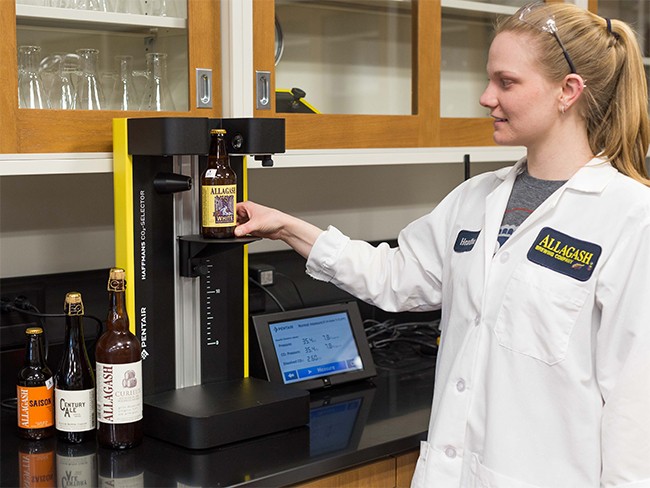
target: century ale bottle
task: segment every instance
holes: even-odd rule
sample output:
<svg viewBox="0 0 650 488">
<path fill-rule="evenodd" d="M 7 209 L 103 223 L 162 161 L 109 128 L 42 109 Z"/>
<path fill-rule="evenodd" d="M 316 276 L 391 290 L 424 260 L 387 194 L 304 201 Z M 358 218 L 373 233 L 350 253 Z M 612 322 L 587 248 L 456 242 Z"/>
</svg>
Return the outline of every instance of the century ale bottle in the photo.
<svg viewBox="0 0 650 488">
<path fill-rule="evenodd" d="M 125 298 L 126 284 L 124 268 L 111 268 L 108 282 L 109 306 L 106 328 L 96 345 L 97 409 L 97 440 L 101 446 L 118 449 L 130 448 L 140 443 L 142 439 L 143 396 L 142 379 L 141 345 L 135 335 L 130 332 Z"/>
<path fill-rule="evenodd" d="M 85 345 L 82 320 L 84 313 L 83 301 L 80 292 L 68 292 L 65 297 L 64 310 L 66 317 L 66 324 L 63 355 L 57 372 L 55 376 L 55 424 L 58 438 L 71 443 L 81 443 L 94 438 L 96 425 L 95 420 L 95 378 Z"/>
<path fill-rule="evenodd" d="M 27 337 L 26 352 L 24 367 L 19 371 L 17 382 L 17 411 L 18 433 L 21 437 L 31 440 L 43 439 L 54 434 L 54 384 L 52 372 L 46 364 L 43 342 L 43 329 L 39 327 L 29 327 L 25 332 Z"/>
<path fill-rule="evenodd" d="M 207 167 L 201 178 L 201 233 L 203 238 L 224 238 L 233 237 L 236 224 L 236 212 L 237 178 L 231 167 L 226 147 L 225 138 L 226 131 L 222 129 L 212 129 L 210 148 Z"/>
</svg>

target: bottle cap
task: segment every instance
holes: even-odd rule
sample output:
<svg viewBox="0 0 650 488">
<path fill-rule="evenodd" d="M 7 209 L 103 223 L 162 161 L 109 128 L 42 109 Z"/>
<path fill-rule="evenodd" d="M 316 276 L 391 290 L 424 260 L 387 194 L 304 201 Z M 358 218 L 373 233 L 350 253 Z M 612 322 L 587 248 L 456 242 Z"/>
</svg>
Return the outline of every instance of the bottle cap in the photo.
<svg viewBox="0 0 650 488">
<path fill-rule="evenodd" d="M 25 333 L 29 335 L 36 335 L 41 334 L 43 333 L 43 329 L 40 327 L 30 327 L 26 329 Z"/>
<path fill-rule="evenodd" d="M 107 287 L 108 291 L 125 291 L 126 286 L 126 282 L 125 278 L 126 274 L 124 269 L 120 268 L 111 268 L 109 275 L 108 285 Z"/>
<path fill-rule="evenodd" d="M 218 134 L 224 135 L 226 134 L 226 130 L 224 129 L 211 129 L 210 133 L 211 135 Z"/>
<path fill-rule="evenodd" d="M 81 293 L 77 292 L 68 292 L 65 298 L 64 309 L 66 314 L 70 316 L 83 315 L 84 313 L 84 309 L 82 300 Z"/>
</svg>

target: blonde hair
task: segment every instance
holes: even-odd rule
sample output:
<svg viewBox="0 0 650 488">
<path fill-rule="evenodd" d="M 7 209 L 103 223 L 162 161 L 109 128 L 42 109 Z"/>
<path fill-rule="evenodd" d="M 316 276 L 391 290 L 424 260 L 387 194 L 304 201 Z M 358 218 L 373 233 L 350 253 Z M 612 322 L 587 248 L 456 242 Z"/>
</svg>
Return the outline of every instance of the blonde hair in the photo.
<svg viewBox="0 0 650 488">
<path fill-rule="evenodd" d="M 549 33 L 540 28 L 550 18 L 554 19 L 558 34 L 578 73 L 586 84 L 581 103 L 582 113 L 586 122 L 590 147 L 593 153 L 607 157 L 619 171 L 649 186 L 650 182 L 645 164 L 645 160 L 650 142 L 650 124 L 648 116 L 648 90 L 640 47 L 633 31 L 629 25 L 622 21 L 612 19 L 609 28 L 607 20 L 572 4 L 557 3 L 535 4 L 522 7 L 518 13 L 497 22 L 496 35 L 504 31 L 528 34 L 536 46 L 542 71 L 552 80 L 560 81 L 571 72 L 557 40 Z M 520 13 L 526 8 L 525 21 L 520 20 Z"/>
</svg>

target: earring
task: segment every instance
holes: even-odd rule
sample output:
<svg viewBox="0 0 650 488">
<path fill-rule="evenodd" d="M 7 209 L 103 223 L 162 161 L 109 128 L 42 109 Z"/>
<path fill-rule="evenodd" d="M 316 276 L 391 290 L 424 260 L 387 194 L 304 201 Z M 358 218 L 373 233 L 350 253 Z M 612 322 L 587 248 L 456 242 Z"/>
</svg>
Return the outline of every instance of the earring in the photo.
<svg viewBox="0 0 650 488">
<path fill-rule="evenodd" d="M 565 104 L 563 104 L 560 109 L 560 112 L 563 114 L 565 114 L 566 108 L 567 110 L 567 105 Z"/>
</svg>

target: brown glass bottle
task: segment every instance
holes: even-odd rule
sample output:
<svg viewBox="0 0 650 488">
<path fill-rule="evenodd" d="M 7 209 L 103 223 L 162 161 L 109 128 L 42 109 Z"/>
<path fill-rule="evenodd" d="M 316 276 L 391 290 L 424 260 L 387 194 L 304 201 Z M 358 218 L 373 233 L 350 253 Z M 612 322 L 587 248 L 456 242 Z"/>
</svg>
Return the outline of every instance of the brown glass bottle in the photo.
<svg viewBox="0 0 650 488">
<path fill-rule="evenodd" d="M 95 378 L 85 345 L 82 320 L 84 313 L 82 298 L 80 292 L 68 292 L 65 297 L 64 310 L 66 317 L 66 324 L 63 354 L 55 378 L 55 425 L 58 438 L 71 443 L 81 443 L 94 438 L 96 425 L 95 418 Z"/>
<path fill-rule="evenodd" d="M 111 268 L 108 282 L 109 306 L 106 328 L 96 345 L 97 411 L 97 440 L 101 446 L 117 449 L 124 449 L 132 447 L 140 443 L 142 439 L 142 418 L 143 402 L 141 348 L 139 340 L 129 329 L 129 321 L 126 308 L 126 288 L 125 271 L 120 268 Z"/>
<path fill-rule="evenodd" d="M 211 141 L 207 167 L 201 177 L 201 235 L 205 238 L 226 238 L 233 237 L 236 223 L 237 176 L 231 167 L 226 147 L 225 138 L 226 131 L 222 129 L 211 129 Z"/>
<path fill-rule="evenodd" d="M 17 382 L 17 412 L 18 434 L 25 439 L 34 440 L 47 438 L 54 434 L 54 385 L 52 372 L 46 364 L 43 343 L 43 330 L 39 327 L 30 327 L 25 330 L 27 338 L 25 361 L 24 366 L 19 372 Z"/>
</svg>

